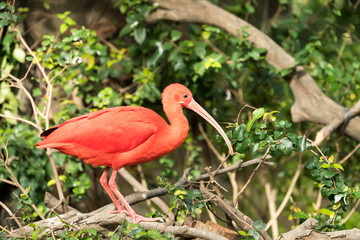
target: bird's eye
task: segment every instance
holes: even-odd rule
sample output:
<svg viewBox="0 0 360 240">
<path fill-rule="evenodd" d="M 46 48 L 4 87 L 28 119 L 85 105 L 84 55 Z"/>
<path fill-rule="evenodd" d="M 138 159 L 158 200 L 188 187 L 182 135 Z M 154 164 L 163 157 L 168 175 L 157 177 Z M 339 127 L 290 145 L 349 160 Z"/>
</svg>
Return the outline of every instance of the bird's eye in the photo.
<svg viewBox="0 0 360 240">
<path fill-rule="evenodd" d="M 184 98 L 187 98 L 189 96 L 186 94 L 184 94 Z"/>
</svg>

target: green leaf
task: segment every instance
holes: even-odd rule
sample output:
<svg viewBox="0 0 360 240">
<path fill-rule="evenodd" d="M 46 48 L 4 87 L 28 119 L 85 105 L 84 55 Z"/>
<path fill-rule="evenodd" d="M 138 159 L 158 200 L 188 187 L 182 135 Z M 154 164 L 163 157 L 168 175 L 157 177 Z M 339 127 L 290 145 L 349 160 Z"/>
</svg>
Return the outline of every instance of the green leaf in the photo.
<svg viewBox="0 0 360 240">
<path fill-rule="evenodd" d="M 8 26 L 10 23 L 10 21 L 6 19 L 0 19 L 0 29 L 4 27 L 4 26 Z"/>
<path fill-rule="evenodd" d="M 264 230 L 266 228 L 266 224 L 264 223 L 260 220 L 257 220 L 253 222 L 253 225 L 256 229 L 258 231 Z"/>
<path fill-rule="evenodd" d="M 245 153 L 246 151 L 249 147 L 250 140 L 251 139 L 248 138 L 244 139 L 244 141 L 240 142 L 238 142 L 235 146 L 235 148 L 236 152 L 241 153 Z"/>
<path fill-rule="evenodd" d="M 207 31 L 203 31 L 201 34 L 201 36 L 205 39 L 209 39 L 211 35 L 211 32 Z"/>
<path fill-rule="evenodd" d="M 335 176 L 337 174 L 335 173 L 337 172 L 326 169 L 324 169 L 320 171 L 320 177 L 323 178 L 331 178 Z"/>
<path fill-rule="evenodd" d="M 60 26 L 59 30 L 61 34 L 64 34 L 67 30 L 69 27 L 66 23 L 62 23 Z"/>
<path fill-rule="evenodd" d="M 318 211 L 322 214 L 324 214 L 329 216 L 333 218 L 335 216 L 335 212 L 325 208 L 322 208 Z"/>
<path fill-rule="evenodd" d="M 283 133 L 283 131 L 276 130 L 274 133 L 274 140 L 280 139 L 279 138 Z"/>
<path fill-rule="evenodd" d="M 258 108 L 260 109 L 256 109 L 252 114 L 253 118 L 256 120 L 260 118 L 264 115 L 265 111 L 264 108 Z"/>
<path fill-rule="evenodd" d="M 286 136 L 290 139 L 292 143 L 296 146 L 298 142 L 298 136 L 294 133 L 288 133 Z"/>
<path fill-rule="evenodd" d="M 307 143 L 307 139 L 305 135 L 303 136 L 298 140 L 298 144 L 297 147 L 300 152 L 304 151 L 305 150 L 309 147 Z"/>
<path fill-rule="evenodd" d="M 247 132 L 251 132 L 250 131 L 256 119 L 255 120 L 254 118 L 250 120 L 247 124 Z"/>
<path fill-rule="evenodd" d="M 52 179 L 48 181 L 47 186 L 51 186 L 55 184 L 56 182 L 56 180 L 54 179 Z"/>
<path fill-rule="evenodd" d="M 32 92 L 33 97 L 37 97 L 42 95 L 41 89 L 37 87 L 38 88 L 34 88 L 33 90 L 33 94 Z"/>
<path fill-rule="evenodd" d="M 249 233 L 254 239 L 255 240 L 259 240 L 260 239 L 260 235 L 259 232 L 255 231 L 257 230 L 251 229 L 250 228 Z"/>
<path fill-rule="evenodd" d="M 64 12 L 63 14 L 59 13 L 61 14 L 57 14 L 57 17 L 60 19 L 64 20 L 71 12 L 69 11 Z"/>
<path fill-rule="evenodd" d="M 13 56 L 18 62 L 23 63 L 25 62 L 26 53 L 25 52 L 23 49 L 16 47 L 13 52 Z"/>
<path fill-rule="evenodd" d="M 136 42 L 141 46 L 144 41 L 146 37 L 146 29 L 143 27 L 139 27 L 134 30 L 134 38 Z"/>
<path fill-rule="evenodd" d="M 38 239 L 38 235 L 40 231 L 40 229 L 35 231 L 32 233 L 32 236 L 33 240 L 37 240 Z"/>
<path fill-rule="evenodd" d="M 237 129 L 238 132 L 237 135 L 238 133 L 237 137 L 237 141 L 241 142 L 242 141 L 248 136 L 247 129 L 246 125 L 244 124 L 242 124 L 238 126 L 235 130 Z M 235 139 L 235 131 L 233 135 L 234 137 Z"/>
<path fill-rule="evenodd" d="M 324 164 L 323 164 L 319 167 L 322 168 L 326 168 L 324 169 L 330 168 L 330 164 L 326 163 Z"/>
<path fill-rule="evenodd" d="M 251 235 L 246 232 L 242 230 L 239 230 L 238 233 L 242 236 L 249 236 Z"/>
<path fill-rule="evenodd" d="M 294 214 L 293 215 L 294 218 L 298 218 L 307 219 L 309 217 L 308 214 L 302 211 Z"/>
<path fill-rule="evenodd" d="M 283 120 L 280 121 L 275 123 L 275 126 L 279 128 L 287 128 L 291 127 L 292 124 L 287 121 Z"/>
<path fill-rule="evenodd" d="M 139 239 L 144 236 L 148 234 L 147 233 L 146 231 L 140 231 L 142 232 L 138 232 L 135 237 L 137 239 Z"/>
<path fill-rule="evenodd" d="M 49 1 L 51 0 L 45 0 L 43 4 L 43 5 L 46 10 L 50 10 L 50 5 Z"/>
<path fill-rule="evenodd" d="M 154 229 L 150 229 L 149 231 L 148 229 L 148 234 L 147 234 L 150 238 L 154 239 L 158 239 L 162 237 L 162 235 L 157 231 L 159 230 Z"/>
<path fill-rule="evenodd" d="M 340 169 L 343 171 L 344 171 L 344 169 L 340 164 L 336 163 L 335 163 L 331 165 L 333 168 Z"/>
<path fill-rule="evenodd" d="M 236 139 L 237 139 L 237 138 L 239 135 L 241 129 L 240 126 L 238 126 L 234 129 L 233 134 L 233 138 Z"/>
<path fill-rule="evenodd" d="M 360 191 L 357 191 L 353 193 L 356 198 L 360 198 Z"/>
<path fill-rule="evenodd" d="M 0 2 L 0 10 L 1 10 L 7 7 L 7 3 L 5 2 Z"/>
<path fill-rule="evenodd" d="M 286 155 L 290 155 L 292 153 L 293 149 L 293 144 L 288 138 L 284 138 L 280 140 L 280 151 L 281 151 Z"/>
<path fill-rule="evenodd" d="M 97 229 L 91 228 L 87 229 L 86 231 L 93 236 L 96 236 L 94 237 L 98 236 L 98 234 L 96 230 Z"/>
<path fill-rule="evenodd" d="M 175 41 L 179 40 L 182 36 L 182 32 L 176 29 L 174 30 L 172 30 L 171 33 L 171 40 L 175 42 Z"/>
<path fill-rule="evenodd" d="M 340 16 L 341 16 L 341 11 L 338 9 L 332 9 L 332 11 L 335 15 Z"/>
</svg>

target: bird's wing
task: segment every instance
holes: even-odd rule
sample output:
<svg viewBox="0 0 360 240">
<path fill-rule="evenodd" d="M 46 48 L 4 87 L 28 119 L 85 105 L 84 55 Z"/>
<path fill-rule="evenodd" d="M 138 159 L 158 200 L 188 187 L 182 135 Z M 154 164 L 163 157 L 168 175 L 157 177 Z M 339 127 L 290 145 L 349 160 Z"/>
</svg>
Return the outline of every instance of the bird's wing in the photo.
<svg viewBox="0 0 360 240">
<path fill-rule="evenodd" d="M 79 148 L 89 149 L 99 153 L 118 153 L 130 151 L 146 141 L 159 130 L 156 121 L 161 121 L 165 122 L 161 117 L 154 112 L 148 109 L 139 107 L 117 107 L 103 110 L 91 113 L 75 118 L 69 120 L 51 130 L 44 140 L 37 144 L 38 148 L 45 148 L 49 147 L 59 149 L 63 148 L 70 149 L 75 148 L 74 153 L 66 152 L 69 154 L 79 156 Z"/>
</svg>

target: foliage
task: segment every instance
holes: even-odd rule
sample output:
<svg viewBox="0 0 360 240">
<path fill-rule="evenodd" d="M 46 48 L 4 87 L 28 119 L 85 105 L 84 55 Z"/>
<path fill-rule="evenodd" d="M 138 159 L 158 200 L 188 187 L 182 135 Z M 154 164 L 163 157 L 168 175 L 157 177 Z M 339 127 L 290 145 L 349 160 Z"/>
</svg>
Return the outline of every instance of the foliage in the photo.
<svg viewBox="0 0 360 240">
<path fill-rule="evenodd" d="M 185 219 L 188 214 L 194 218 L 196 217 L 196 214 L 200 214 L 205 205 L 203 197 L 198 189 L 185 189 L 179 186 L 172 185 L 170 182 L 165 181 L 160 177 L 157 178 L 159 184 L 167 189 L 170 196 L 169 206 L 170 205 L 169 211 L 175 210 L 176 220 L 182 224 L 187 220 Z"/>
<path fill-rule="evenodd" d="M 124 221 L 124 222 L 115 232 L 111 232 L 109 235 L 111 240 L 122 239 L 127 239 L 148 240 L 158 239 L 165 240 L 171 240 L 175 239 L 171 234 L 165 233 L 160 234 L 156 229 L 146 230 L 143 228 L 138 224 L 130 223 L 126 221 Z"/>
<path fill-rule="evenodd" d="M 337 230 L 350 227 L 359 227 L 359 216 L 354 215 L 352 226 L 342 224 L 350 203 L 359 200 L 359 153 L 355 153 L 352 160 L 340 166 L 339 161 L 358 144 L 335 133 L 322 149 L 311 148 L 307 139 L 312 139 L 318 127 L 310 124 L 292 124 L 289 113 L 293 99 L 286 78 L 293 69 L 286 69 L 280 72 L 272 68 L 265 60 L 266 50 L 254 47 L 247 39 L 247 28 L 241 29 L 244 38 L 236 38 L 216 27 L 192 23 L 182 24 L 163 21 L 153 25 L 145 24 L 145 18 L 159 7 L 144 0 L 116 0 L 114 5 L 125 18 L 125 24 L 119 32 L 105 41 L 100 38 L 95 31 L 78 24 L 69 11 L 55 15 L 62 22 L 56 32 L 47 34 L 35 41 L 33 52 L 49 76 L 54 86 L 53 97 L 57 110 L 50 122 L 51 127 L 77 115 L 100 109 L 122 105 L 142 105 L 160 112 L 160 94 L 165 85 L 174 82 L 180 82 L 190 88 L 196 99 L 220 122 L 227 122 L 227 132 L 238 155 L 227 160 L 229 164 L 262 156 L 267 152 L 276 159 L 274 169 L 264 174 L 278 192 L 278 200 L 283 198 L 296 167 L 293 157 L 300 154 L 307 164 L 292 196 L 295 202 L 284 212 L 295 222 L 283 222 L 282 231 L 290 224 L 296 225 L 312 216 L 320 221 L 319 230 Z M 296 58 L 297 63 L 303 65 L 326 94 L 339 104 L 350 107 L 358 101 L 360 89 L 359 38 L 359 9 L 347 1 L 294 1 L 282 0 L 272 9 L 277 12 L 269 18 L 263 17 L 259 1 L 213 1 L 225 9 L 259 27 Z M 33 147 L 40 140 L 38 131 L 23 122 L 13 119 L 19 116 L 31 121 L 39 120 L 43 129 L 47 122 L 39 116 L 35 117 L 27 100 L 21 97 L 20 90 L 14 88 L 5 80 L 8 73 L 20 78 L 31 68 L 25 81 L 31 85 L 29 92 L 40 110 L 44 110 L 49 100 L 44 78 L 34 71 L 35 60 L 25 50 L 14 30 L 27 15 L 30 9 L 0 2 L 0 28 L 2 32 L 0 48 L 1 81 L 0 86 L 0 113 L 13 118 L 0 118 L 0 143 L 6 143 L 9 159 L 8 166 L 22 185 L 28 190 L 29 198 L 15 189 L 19 209 L 24 212 L 23 221 L 32 221 L 37 217 L 29 206 L 33 202 L 45 212 L 43 197 L 44 191 L 51 191 L 56 182 L 46 153 Z M 183 222 L 187 213 L 194 217 L 200 216 L 205 204 L 197 188 L 183 189 L 168 183 L 179 179 L 184 167 L 194 166 L 190 179 L 194 179 L 202 173 L 204 164 L 213 165 L 217 163 L 206 154 L 202 136 L 198 133 L 196 125 L 197 119 L 187 112 L 191 130 L 182 150 L 176 152 L 179 158 L 170 155 L 160 159 L 162 179 L 158 179 L 159 183 L 168 189 L 170 196 L 170 209 L 176 212 L 177 220 Z M 61 181 L 69 199 L 79 201 L 89 198 L 88 193 L 93 183 L 93 170 L 78 160 L 61 154 L 55 154 L 55 161 L 59 168 Z M 109 237 L 116 239 L 135 238 L 140 239 L 173 238 L 155 231 L 147 231 L 134 224 L 124 224 Z M 261 217 L 254 206 L 264 206 L 254 199 L 263 199 L 263 186 L 260 181 L 253 181 L 249 195 L 254 196 L 251 200 L 241 199 L 241 206 L 248 215 Z M 89 229 L 78 232 L 75 237 L 79 239 L 99 238 L 96 231 Z M 327 202 L 325 207 L 315 208 L 316 194 L 319 190 Z M 0 166 L 0 179 L 9 179 L 9 173 Z M 259 234 L 255 231 L 239 233 L 245 237 L 254 238 Z M 246 104 L 257 106 L 255 111 L 247 110 L 237 111 Z M 74 228 L 69 226 L 69 232 L 59 237 L 71 239 Z M 205 129 L 214 143 L 214 129 Z M 242 169 L 241 178 L 247 176 L 250 170 Z M 259 221 L 256 230 L 260 231 L 264 227 Z M 224 185 L 229 188 L 230 182 L 225 177 Z M 231 194 L 227 192 L 225 198 L 231 198 Z M 264 209 L 261 216 L 268 216 Z M 309 193 L 306 197 L 301 191 Z"/>
</svg>

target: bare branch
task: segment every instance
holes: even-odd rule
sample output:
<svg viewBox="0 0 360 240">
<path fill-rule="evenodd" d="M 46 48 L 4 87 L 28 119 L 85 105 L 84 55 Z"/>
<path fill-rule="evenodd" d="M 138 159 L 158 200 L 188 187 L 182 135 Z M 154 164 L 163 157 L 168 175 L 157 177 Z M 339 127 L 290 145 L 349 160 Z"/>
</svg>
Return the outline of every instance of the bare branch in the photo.
<svg viewBox="0 0 360 240">
<path fill-rule="evenodd" d="M 277 240 L 291 240 L 302 239 L 315 240 L 319 239 L 326 240 L 330 240 L 334 239 L 341 240 L 356 240 L 360 239 L 360 230 L 358 229 L 354 229 L 331 232 L 324 232 L 318 233 L 315 229 L 318 224 L 318 221 L 312 218 L 309 218 L 297 228 L 288 232 L 284 234 L 280 237 L 274 238 Z"/>
<path fill-rule="evenodd" d="M 351 210 L 342 221 L 341 223 L 344 224 L 348 221 L 355 212 L 360 205 L 360 199 L 358 199 L 355 205 Z"/>
<path fill-rule="evenodd" d="M 351 158 L 351 156 L 353 156 L 360 147 L 360 143 L 349 153 L 340 161 L 339 160 L 339 164 L 344 164 L 347 160 Z"/>
<path fill-rule="evenodd" d="M 259 164 L 257 166 L 253 171 L 251 175 L 248 180 L 242 188 L 237 194 L 235 200 L 234 198 L 234 202 L 238 202 L 238 200 L 240 196 L 246 188 L 250 183 L 255 174 L 260 167 L 263 163 L 263 162 L 266 158 L 269 152 L 270 148 L 270 146 L 269 146 L 266 151 L 264 155 L 260 158 Z"/>
<path fill-rule="evenodd" d="M 46 153 L 50 161 L 51 166 L 53 174 L 54 174 L 54 178 L 56 182 L 56 186 L 57 190 L 63 209 L 64 212 L 67 212 L 67 206 L 65 201 L 65 197 L 63 192 L 59 178 L 56 167 L 52 152 L 52 150 L 48 148 L 47 150 L 46 148 Z"/>
<path fill-rule="evenodd" d="M 360 113 L 360 99 L 358 102 L 343 115 L 341 115 L 333 120 L 321 129 L 316 135 L 314 142 L 315 145 L 320 145 L 321 142 L 326 138 L 336 129 L 342 124 Z"/>
<path fill-rule="evenodd" d="M 274 217 L 276 213 L 276 207 L 275 203 L 276 201 L 274 191 L 271 187 L 270 183 L 267 180 L 264 185 L 265 185 L 265 192 L 267 200 L 269 212 L 270 218 L 274 218 Z M 276 219 L 272 225 L 272 236 L 274 237 L 279 235 L 278 221 L 277 223 Z"/>
<path fill-rule="evenodd" d="M 296 183 L 299 177 L 303 167 L 302 162 L 302 155 L 300 152 L 297 169 L 291 181 L 290 185 L 286 194 L 282 202 L 279 207 L 275 213 L 271 218 L 267 224 L 265 230 L 268 230 L 276 220 L 284 209 L 291 196 L 292 193 L 295 188 Z"/>
<path fill-rule="evenodd" d="M 10 215 L 11 219 L 12 219 L 16 222 L 19 227 L 21 232 L 24 233 L 25 233 L 25 232 L 20 222 L 17 218 L 7 206 L 1 201 L 0 202 L 0 206 Z"/>
<path fill-rule="evenodd" d="M 249 231 L 250 229 L 257 230 L 252 226 L 253 222 L 250 218 L 240 211 L 227 203 L 225 201 L 214 194 L 210 192 L 206 189 L 204 188 L 200 188 L 200 191 L 204 197 L 205 198 L 209 201 L 215 205 L 220 209 L 236 223 L 239 227 L 245 231 Z M 260 235 L 261 239 L 267 240 L 271 240 L 271 237 L 265 232 L 267 231 L 258 231 Z"/>
</svg>

